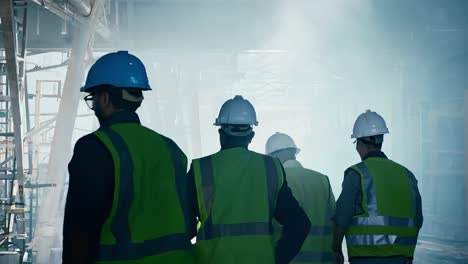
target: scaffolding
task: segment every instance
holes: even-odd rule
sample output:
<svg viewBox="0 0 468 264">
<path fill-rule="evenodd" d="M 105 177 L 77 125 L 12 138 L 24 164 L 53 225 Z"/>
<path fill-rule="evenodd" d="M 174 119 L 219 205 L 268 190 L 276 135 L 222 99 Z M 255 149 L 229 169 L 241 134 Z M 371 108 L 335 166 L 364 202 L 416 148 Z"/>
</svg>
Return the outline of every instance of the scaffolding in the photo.
<svg viewBox="0 0 468 264">
<path fill-rule="evenodd" d="M 10 259 L 22 259 L 23 263 L 28 261 L 28 254 L 26 246 L 27 235 L 26 230 L 26 225 L 28 209 L 25 205 L 24 186 L 25 179 L 30 171 L 24 169 L 23 158 L 23 125 L 22 120 L 28 120 L 24 117 L 25 97 L 24 93 L 27 89 L 25 81 L 26 38 L 27 32 L 27 2 L 0 1 L 0 17 L 2 22 L 1 26 L 4 42 L 4 49 L 1 55 L 2 70 L 0 80 L 0 165 L 1 192 L 0 225 L 0 257 L 5 254 Z"/>
<path fill-rule="evenodd" d="M 32 238 L 37 238 L 36 225 L 39 229 L 41 223 L 57 222 L 57 212 L 60 205 L 49 194 L 55 192 L 41 192 L 39 188 L 57 187 L 59 193 L 64 193 L 64 172 L 68 156 L 58 157 L 64 152 L 70 152 L 70 141 L 76 115 L 78 92 L 73 88 L 78 87 L 83 78 L 86 55 L 93 40 L 93 33 L 96 32 L 103 37 L 110 36 L 105 19 L 104 1 L 94 1 L 95 7 L 89 17 L 80 16 L 69 9 L 68 4 L 51 1 L 0 0 L 0 32 L 3 45 L 0 49 L 0 263 L 50 263 L 49 258 L 51 253 L 50 248 L 57 244 L 61 232 L 55 229 L 51 237 L 45 237 L 40 243 Z M 28 27 L 28 10 L 34 2 L 39 4 L 63 19 L 65 23 L 73 24 L 74 38 L 70 60 L 51 67 L 36 67 L 29 72 L 70 64 L 66 84 L 56 80 L 40 80 L 36 82 L 36 92 L 28 94 L 26 63 Z M 54 113 L 45 113 L 41 109 L 41 99 L 54 98 L 61 101 L 60 111 L 54 108 Z M 49 155 L 57 158 L 52 164 L 52 171 L 48 163 Z M 34 103 L 34 114 L 30 114 L 29 103 Z M 63 90 L 63 86 L 70 87 L 67 92 Z M 43 53 L 43 51 L 36 51 L 29 54 Z M 34 117 L 34 123 L 30 122 L 30 117 Z"/>
</svg>

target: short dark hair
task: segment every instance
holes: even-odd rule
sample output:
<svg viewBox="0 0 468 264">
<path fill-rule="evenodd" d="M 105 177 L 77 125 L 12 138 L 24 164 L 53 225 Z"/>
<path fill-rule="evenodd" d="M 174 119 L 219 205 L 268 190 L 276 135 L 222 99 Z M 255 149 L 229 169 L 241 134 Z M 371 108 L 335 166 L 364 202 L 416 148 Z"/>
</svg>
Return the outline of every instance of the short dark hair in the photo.
<svg viewBox="0 0 468 264">
<path fill-rule="evenodd" d="M 221 128 L 217 131 L 223 136 L 225 140 L 230 142 L 231 144 L 236 145 L 248 145 L 251 141 L 253 137 L 254 133 L 252 132 L 251 134 L 243 136 L 237 136 L 231 135 L 227 133 L 222 129 Z"/>
<path fill-rule="evenodd" d="M 142 102 L 131 102 L 123 99 L 122 92 L 124 90 L 134 97 L 142 97 L 143 95 L 141 89 L 129 88 L 119 88 L 106 85 L 95 87 L 91 90 L 91 93 L 99 93 L 97 94 L 108 93 L 110 100 L 116 109 L 121 110 L 127 111 L 134 112 L 140 107 Z"/>
<path fill-rule="evenodd" d="M 381 143 L 375 143 L 374 137 L 369 137 L 367 138 L 361 138 L 357 140 L 361 142 L 361 143 L 366 145 L 368 149 L 375 150 L 381 150 L 383 144 Z"/>
</svg>

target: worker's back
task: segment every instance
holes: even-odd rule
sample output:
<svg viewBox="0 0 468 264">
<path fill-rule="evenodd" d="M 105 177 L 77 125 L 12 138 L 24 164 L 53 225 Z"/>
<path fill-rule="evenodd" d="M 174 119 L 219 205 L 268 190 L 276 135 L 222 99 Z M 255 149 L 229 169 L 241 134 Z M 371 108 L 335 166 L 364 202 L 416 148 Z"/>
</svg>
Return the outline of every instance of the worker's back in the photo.
<svg viewBox="0 0 468 264">
<path fill-rule="evenodd" d="M 396 256 L 413 257 L 419 230 L 421 224 L 417 220 L 417 211 L 420 204 L 416 203 L 419 193 L 414 175 L 401 165 L 386 158 L 371 157 L 350 168 L 361 175 L 361 191 L 363 198 L 363 214 L 354 216 L 351 226 L 345 231 L 349 257 L 391 257 Z"/>
<path fill-rule="evenodd" d="M 279 161 L 267 156 L 250 151 L 244 148 L 229 148 L 198 160 L 193 160 L 193 165 L 200 213 L 202 225 L 197 240 L 196 251 L 199 255 L 201 263 L 214 263 L 218 264 L 225 263 L 241 264 L 246 263 L 275 263 L 274 244 L 272 233 L 271 222 L 273 217 L 276 200 L 284 178 Z"/>
<path fill-rule="evenodd" d="M 292 263 L 331 263 L 332 252 L 331 249 L 332 236 L 331 217 L 335 208 L 335 199 L 330 186 L 329 181 L 327 176 L 312 170 L 306 169 L 297 160 L 288 160 L 283 165 L 287 176 L 288 184 L 291 189 L 293 194 L 306 213 L 311 223 L 311 228 L 308 236 L 301 249 L 301 251 L 296 257 Z"/>
<path fill-rule="evenodd" d="M 124 260 L 131 260 L 127 263 L 188 263 L 190 257 L 183 249 L 187 249 L 190 245 L 182 204 L 178 190 L 178 186 L 185 176 L 187 162 L 186 157 L 173 141 L 153 131 L 135 123 L 121 123 L 108 127 L 102 128 L 95 133 L 108 149 L 114 162 L 115 178 L 115 184 L 114 199 L 111 214 L 105 222 L 102 229 L 100 241 L 99 257 L 100 263 L 112 263 Z"/>
</svg>

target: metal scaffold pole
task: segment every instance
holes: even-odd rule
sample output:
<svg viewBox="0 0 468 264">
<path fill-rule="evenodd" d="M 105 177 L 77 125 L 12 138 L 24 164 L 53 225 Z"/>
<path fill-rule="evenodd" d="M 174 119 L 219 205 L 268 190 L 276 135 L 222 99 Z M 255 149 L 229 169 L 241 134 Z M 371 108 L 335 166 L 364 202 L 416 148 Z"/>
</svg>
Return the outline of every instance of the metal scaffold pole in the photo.
<svg viewBox="0 0 468 264">
<path fill-rule="evenodd" d="M 465 219 L 468 219 L 468 91 L 465 91 L 464 96 L 464 135 L 465 149 L 464 154 L 465 174 Z M 468 223 L 466 220 L 465 222 L 466 226 L 465 231 L 465 240 L 468 241 Z"/>
<path fill-rule="evenodd" d="M 20 105 L 20 85 L 18 77 L 17 52 L 16 49 L 16 31 L 13 19 L 13 9 L 11 1 L 6 0 L 2 0 L 0 6 L 0 15 L 2 23 L 2 28 L 4 39 L 5 53 L 7 69 L 7 75 L 8 79 L 11 105 L 11 110 L 13 115 L 15 146 L 15 155 L 17 167 L 17 177 L 19 188 L 19 195 L 22 196 L 24 183 L 23 164 L 22 127 Z"/>
<path fill-rule="evenodd" d="M 8 131 L 8 125 L 1 135 L 6 138 L 7 146 L 11 136 L 14 140 L 14 154 L 11 168 L 5 167 L 3 171 L 11 171 L 11 178 L 5 173 L 5 189 L 6 197 L 9 198 L 7 205 L 8 209 L 6 212 L 8 216 L 7 227 L 8 241 L 18 252 L 21 257 L 25 254 L 26 244 L 25 216 L 24 189 L 25 177 L 23 163 L 23 148 L 22 103 L 25 98 L 22 93 L 24 82 L 24 64 L 26 44 L 27 8 L 23 8 L 23 12 L 14 12 L 13 2 L 8 0 L 0 0 L 0 8 L 1 30 L 3 35 L 7 78 L 6 83 L 6 90 L 7 96 L 3 99 L 10 104 L 9 110 L 7 102 L 6 116 L 11 111 L 13 126 L 13 131 Z M 8 165 L 10 162 L 7 158 L 2 164 Z M 18 16 L 23 13 L 22 23 Z M 8 151 L 8 145 L 5 150 L 5 159 Z M 20 37 L 21 43 L 18 42 Z"/>
</svg>

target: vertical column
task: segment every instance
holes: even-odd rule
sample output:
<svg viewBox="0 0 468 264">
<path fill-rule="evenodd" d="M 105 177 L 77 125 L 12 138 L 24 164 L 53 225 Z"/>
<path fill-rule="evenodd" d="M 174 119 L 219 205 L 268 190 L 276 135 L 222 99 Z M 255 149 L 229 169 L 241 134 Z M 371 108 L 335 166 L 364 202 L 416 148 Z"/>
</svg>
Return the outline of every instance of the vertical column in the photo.
<svg viewBox="0 0 468 264">
<path fill-rule="evenodd" d="M 464 154 L 465 174 L 465 219 L 468 219 L 468 90 L 465 90 L 464 99 L 464 137 L 465 149 Z M 467 228 L 465 228 L 465 239 L 468 240 L 468 222 L 465 222 L 467 226 Z"/>
<path fill-rule="evenodd" d="M 40 152 L 40 137 L 41 133 L 39 131 L 32 139 L 28 139 L 33 142 L 34 142 L 34 165 L 33 165 L 36 169 L 33 174 L 34 178 L 33 176 L 34 181 L 39 181 L 39 170 L 40 156 L 39 158 Z M 35 110 L 34 127 L 35 129 L 39 129 L 41 124 L 40 120 L 41 114 L 41 86 L 42 82 L 38 80 L 36 82 L 35 104 Z"/>
<path fill-rule="evenodd" d="M 11 102 L 11 109 L 13 116 L 14 129 L 15 149 L 17 176 L 19 187 L 19 193 L 20 203 L 22 202 L 23 196 L 24 175 L 23 172 L 23 154 L 21 114 L 20 99 L 21 101 L 20 92 L 20 87 L 18 75 L 18 71 L 16 41 L 16 26 L 13 17 L 13 11 L 12 2 L 4 0 L 0 2 L 0 15 L 3 34 L 6 60 L 7 72 Z"/>
<path fill-rule="evenodd" d="M 11 232 L 16 231 L 16 244 L 20 250 L 20 255 L 24 254 L 25 245 L 24 204 L 24 184 L 25 180 L 23 162 L 23 133 L 21 103 L 24 98 L 22 95 L 22 87 L 24 83 L 22 79 L 24 76 L 24 60 L 18 66 L 18 33 L 17 22 L 15 18 L 15 13 L 18 17 L 18 12 L 14 13 L 12 1 L 4 0 L 0 2 L 0 9 L 1 29 L 3 33 L 7 72 L 11 105 L 10 109 L 13 117 L 13 126 L 15 149 L 14 169 L 16 169 L 17 189 L 15 181 L 11 183 L 14 187 L 11 196 L 16 198 L 15 205 L 12 209 L 13 210 L 10 216 L 9 231 Z M 23 28 L 22 50 L 21 55 L 25 56 L 25 34 L 26 32 Z M 24 16 L 23 23 L 27 22 L 27 12 L 24 12 Z M 16 217 L 16 221 L 12 221 Z M 24 28 L 28 26 L 25 24 Z"/>
</svg>

